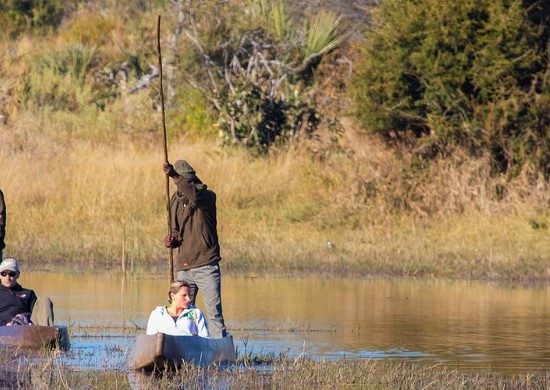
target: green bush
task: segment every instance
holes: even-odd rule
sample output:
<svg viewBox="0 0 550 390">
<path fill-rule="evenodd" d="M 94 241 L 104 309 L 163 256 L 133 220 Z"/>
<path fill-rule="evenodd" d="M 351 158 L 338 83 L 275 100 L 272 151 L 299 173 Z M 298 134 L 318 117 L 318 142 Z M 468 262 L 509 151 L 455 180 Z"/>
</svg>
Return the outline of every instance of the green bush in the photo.
<svg viewBox="0 0 550 390">
<path fill-rule="evenodd" d="M 243 146 L 256 153 L 265 153 L 270 147 L 284 145 L 297 136 L 311 134 L 318 126 L 320 114 L 315 101 L 316 85 L 313 73 L 325 54 L 337 48 L 343 41 L 344 35 L 339 32 L 339 16 L 325 11 L 300 16 L 290 2 L 282 0 L 273 1 L 255 0 L 236 14 L 241 17 L 236 24 L 235 10 L 227 12 L 209 10 L 209 19 L 216 18 L 216 23 L 202 24 L 200 19 L 207 11 L 197 12 L 196 24 L 183 27 L 193 34 L 194 51 L 196 55 L 184 72 L 187 79 L 192 79 L 191 84 L 203 92 L 210 105 L 209 111 L 217 114 L 220 133 L 225 144 Z M 215 30 L 210 29 L 210 25 L 218 26 Z M 202 65 L 198 70 L 196 64 Z"/>
<path fill-rule="evenodd" d="M 410 140 L 409 133 L 416 136 L 415 146 L 424 145 L 421 149 L 433 153 L 445 153 L 458 145 L 476 155 L 490 152 L 495 170 L 513 175 L 526 166 L 533 167 L 536 172 L 550 175 L 550 144 L 548 130 L 550 126 L 550 71 L 549 64 L 550 6 L 549 2 L 510 0 L 428 0 L 424 1 L 404 0 L 385 0 L 374 13 L 372 27 L 366 34 L 361 49 L 361 60 L 352 83 L 357 115 L 366 129 L 394 138 Z"/>
<path fill-rule="evenodd" d="M 0 22 L 2 22 L 4 33 L 8 32 L 15 35 L 26 30 L 36 30 L 40 31 L 49 28 L 54 28 L 58 26 L 62 19 L 64 14 L 64 4 L 63 0 L 0 0 Z"/>
<path fill-rule="evenodd" d="M 15 92 L 16 96 L 21 96 L 21 100 L 25 109 L 35 111 L 46 110 L 75 111 L 83 105 L 87 104 L 87 100 L 90 95 L 90 88 L 86 78 L 88 69 L 93 65 L 96 52 L 96 48 L 83 45 L 70 45 L 56 52 L 52 52 L 47 55 L 38 56 L 34 59 L 31 71 L 27 72 Z"/>
</svg>

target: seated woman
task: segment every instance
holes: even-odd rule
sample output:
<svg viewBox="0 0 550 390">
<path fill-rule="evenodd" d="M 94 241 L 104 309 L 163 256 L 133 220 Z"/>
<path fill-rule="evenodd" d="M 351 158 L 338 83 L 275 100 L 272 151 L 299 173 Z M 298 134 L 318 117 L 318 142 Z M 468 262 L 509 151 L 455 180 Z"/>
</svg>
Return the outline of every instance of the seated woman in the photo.
<svg viewBox="0 0 550 390">
<path fill-rule="evenodd" d="M 53 325 L 54 319 L 53 304 L 49 298 L 45 297 L 37 297 L 34 291 L 30 289 L 23 288 L 18 282 L 20 275 L 20 269 L 18 261 L 14 259 L 5 259 L 0 264 L 0 326 L 11 325 L 28 325 L 33 324 L 49 326 Z"/>
<path fill-rule="evenodd" d="M 196 307 L 190 304 L 191 298 L 189 294 L 190 286 L 187 282 L 178 281 L 171 284 L 168 294 L 168 301 L 169 305 L 157 306 L 151 313 L 148 321 L 146 334 L 150 334 L 163 333 L 171 335 L 180 335 L 210 337 L 209 333 L 203 313 Z"/>
</svg>

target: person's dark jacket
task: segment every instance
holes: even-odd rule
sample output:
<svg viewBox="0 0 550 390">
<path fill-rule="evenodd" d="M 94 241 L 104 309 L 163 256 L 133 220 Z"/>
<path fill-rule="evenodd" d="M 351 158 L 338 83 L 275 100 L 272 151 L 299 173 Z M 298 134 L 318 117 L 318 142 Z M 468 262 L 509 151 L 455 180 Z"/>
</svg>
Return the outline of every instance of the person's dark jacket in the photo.
<svg viewBox="0 0 550 390">
<path fill-rule="evenodd" d="M 187 270 L 206 265 L 221 260 L 217 228 L 216 194 L 196 178 L 188 178 L 184 176 L 180 176 L 174 180 L 178 191 L 172 196 L 171 205 L 172 236 L 178 238 L 177 247 L 178 252 L 175 261 L 175 270 Z"/>
<path fill-rule="evenodd" d="M 16 314 L 25 313 L 32 313 L 37 297 L 33 290 L 23 288 L 21 285 L 17 284 L 10 288 L 0 285 L 0 326 L 5 326 Z"/>
</svg>

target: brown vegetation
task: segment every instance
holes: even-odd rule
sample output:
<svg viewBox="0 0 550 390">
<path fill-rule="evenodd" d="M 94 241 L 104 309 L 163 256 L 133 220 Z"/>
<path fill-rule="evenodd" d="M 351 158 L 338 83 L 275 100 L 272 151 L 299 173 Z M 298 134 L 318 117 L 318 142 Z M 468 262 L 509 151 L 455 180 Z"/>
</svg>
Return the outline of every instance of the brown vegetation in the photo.
<svg viewBox="0 0 550 390">
<path fill-rule="evenodd" d="M 222 147 L 214 136 L 217 129 L 192 89 L 185 90 L 191 104 L 168 111 L 169 160 L 188 159 L 203 180 L 218 194 L 220 233 L 226 272 L 327 272 L 348 275 L 400 276 L 549 281 L 550 277 L 549 183 L 525 172 L 512 179 L 489 172 L 488 156 L 470 157 L 457 148 L 450 154 L 428 161 L 419 158 L 424 151 L 398 146 L 365 134 L 350 115 L 346 87 L 354 68 L 354 48 L 327 56 L 313 75 L 319 87 L 315 102 L 324 109 L 320 126 L 311 136 L 295 137 L 288 146 L 271 150 L 266 156 L 254 157 L 244 149 Z M 122 23 L 118 7 L 97 12 L 89 4 L 60 25 L 58 38 L 21 35 L 15 40 L 2 40 L 0 107 L 0 186 L 5 193 L 8 209 L 7 247 L 5 254 L 42 267 L 66 265 L 75 270 L 101 266 L 113 268 L 153 268 L 163 272 L 168 254 L 161 241 L 166 227 L 161 121 L 154 84 L 131 95 L 128 90 L 154 60 L 153 39 L 156 15 L 146 10 L 137 18 L 127 16 Z M 87 73 L 63 73 L 51 64 L 74 55 L 91 56 Z M 124 79 L 121 70 L 123 57 L 137 61 Z M 97 83 L 112 83 L 112 95 L 98 95 Z M 30 94 L 38 99 L 24 103 Z M 334 243 L 334 248 L 327 248 L 327 239 Z M 51 103 L 67 103 L 56 109 Z M 90 46 L 69 46 L 76 42 Z"/>
</svg>

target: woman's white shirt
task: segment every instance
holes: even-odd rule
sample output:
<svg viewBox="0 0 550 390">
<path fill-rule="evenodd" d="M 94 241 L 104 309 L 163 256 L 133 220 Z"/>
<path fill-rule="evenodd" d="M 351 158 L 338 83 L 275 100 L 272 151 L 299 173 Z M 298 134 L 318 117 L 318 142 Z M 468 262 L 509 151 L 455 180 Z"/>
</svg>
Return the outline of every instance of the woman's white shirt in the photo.
<svg viewBox="0 0 550 390">
<path fill-rule="evenodd" d="M 203 313 L 196 306 L 191 306 L 183 311 L 175 322 L 173 318 L 167 311 L 167 306 L 157 306 L 151 313 L 148 321 L 146 333 L 150 335 L 152 334 L 163 333 L 171 335 L 183 335 L 192 336 L 197 335 L 203 337 L 210 337 Z"/>
</svg>

